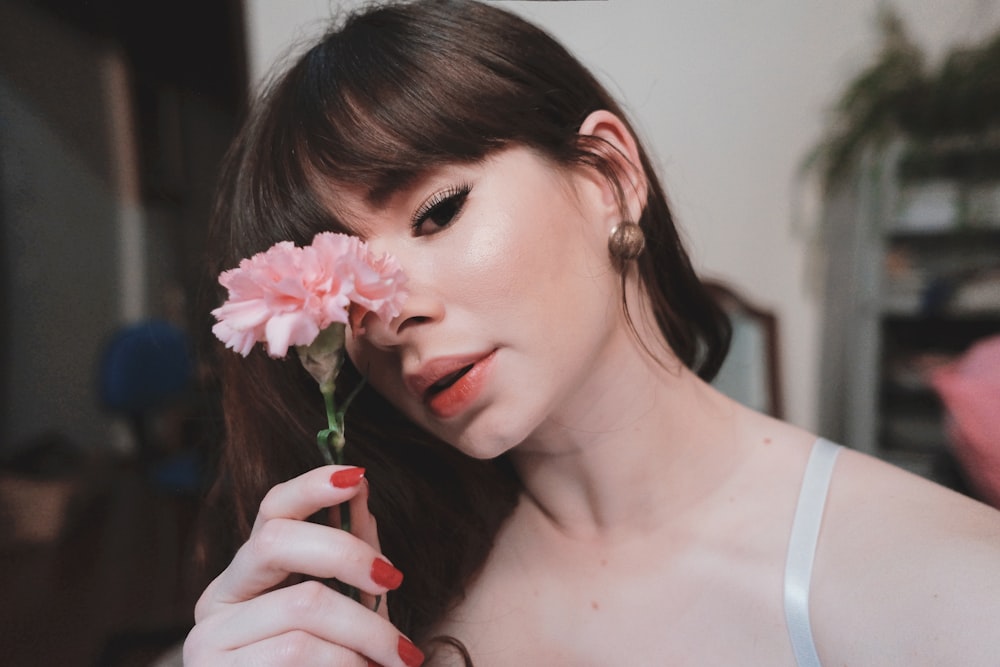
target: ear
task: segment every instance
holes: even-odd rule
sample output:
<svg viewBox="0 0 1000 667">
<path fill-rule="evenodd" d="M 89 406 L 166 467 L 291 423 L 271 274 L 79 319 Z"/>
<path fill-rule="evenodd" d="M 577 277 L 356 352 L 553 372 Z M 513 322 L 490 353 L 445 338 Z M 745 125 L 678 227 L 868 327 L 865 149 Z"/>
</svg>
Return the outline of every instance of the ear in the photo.
<svg viewBox="0 0 1000 667">
<path fill-rule="evenodd" d="M 620 117 L 606 110 L 597 110 L 588 115 L 579 128 L 579 134 L 592 136 L 600 140 L 604 148 L 600 151 L 604 158 L 614 161 L 621 179 L 622 193 L 630 221 L 639 221 L 645 205 L 648 185 L 646 177 L 641 165 L 637 141 Z M 613 206 L 620 222 L 621 213 L 618 207 L 615 189 L 601 176 L 601 184 L 606 204 Z"/>
</svg>

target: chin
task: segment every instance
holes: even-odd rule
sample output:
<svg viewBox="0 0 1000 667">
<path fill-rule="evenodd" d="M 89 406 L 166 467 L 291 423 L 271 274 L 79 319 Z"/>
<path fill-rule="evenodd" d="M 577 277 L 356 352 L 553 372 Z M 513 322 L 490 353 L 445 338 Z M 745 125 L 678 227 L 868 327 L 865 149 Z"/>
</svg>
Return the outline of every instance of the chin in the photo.
<svg viewBox="0 0 1000 667">
<path fill-rule="evenodd" d="M 453 447 L 467 456 L 480 460 L 492 460 L 506 453 L 516 446 L 516 442 L 512 444 L 505 440 L 494 435 L 487 437 L 477 437 L 467 434 L 463 434 L 456 438 L 452 438 L 447 440 Z"/>
<path fill-rule="evenodd" d="M 509 452 L 531 437 L 544 414 L 534 406 L 499 404 L 494 402 L 474 410 L 467 415 L 451 421 L 438 421 L 418 407 L 408 406 L 411 410 L 403 410 L 412 421 L 468 457 L 479 460 L 492 460 Z"/>
<path fill-rule="evenodd" d="M 490 460 L 507 453 L 516 447 L 528 437 L 527 432 L 521 434 L 517 428 L 506 420 L 501 420 L 500 424 L 491 424 L 483 420 L 475 420 L 474 422 L 457 433 L 444 434 L 443 439 L 455 448 L 471 458 L 482 460 Z"/>
</svg>

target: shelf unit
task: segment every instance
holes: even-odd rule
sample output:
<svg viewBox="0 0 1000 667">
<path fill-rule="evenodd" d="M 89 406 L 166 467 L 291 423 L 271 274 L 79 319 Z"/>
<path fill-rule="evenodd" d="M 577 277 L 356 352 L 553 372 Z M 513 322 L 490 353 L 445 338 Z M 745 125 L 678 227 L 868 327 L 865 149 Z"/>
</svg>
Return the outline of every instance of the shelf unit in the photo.
<svg viewBox="0 0 1000 667">
<path fill-rule="evenodd" d="M 908 181 L 900 172 L 899 148 L 878 159 L 868 159 L 859 167 L 853 180 L 829 198 L 823 226 L 827 262 L 821 397 L 821 431 L 843 443 L 960 490 L 966 490 L 948 449 L 947 416 L 929 381 L 931 369 L 962 354 L 976 340 L 1000 333 L 1000 212 L 970 205 L 970 197 L 1000 196 L 1000 179 L 992 182 L 960 180 Z M 914 209 L 914 200 L 927 196 L 920 210 Z"/>
</svg>

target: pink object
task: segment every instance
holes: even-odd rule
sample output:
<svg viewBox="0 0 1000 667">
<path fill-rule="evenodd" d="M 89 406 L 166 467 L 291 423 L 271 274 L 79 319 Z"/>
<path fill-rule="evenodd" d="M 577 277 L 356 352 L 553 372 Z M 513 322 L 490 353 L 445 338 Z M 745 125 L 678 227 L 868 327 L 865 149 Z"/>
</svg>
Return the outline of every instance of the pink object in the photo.
<svg viewBox="0 0 1000 667">
<path fill-rule="evenodd" d="M 958 360 L 937 369 L 931 375 L 932 384 L 942 398 L 950 418 L 950 433 L 956 458 L 963 467 L 974 489 L 985 502 L 1000 508 L 1000 335 L 978 341 Z"/>
<path fill-rule="evenodd" d="M 360 239 L 348 235 L 324 232 L 317 235 L 310 246 L 299 247 L 287 241 L 278 243 L 266 251 L 240 262 L 239 267 L 222 273 L 218 281 L 230 291 L 227 301 L 212 312 L 218 321 L 212 332 L 229 348 L 246 357 L 257 342 L 266 343 L 269 356 L 284 357 L 289 347 L 310 345 L 322 330 L 334 323 L 349 324 L 348 309 L 352 303 L 387 320 L 399 314 L 406 296 L 404 287 L 406 279 L 396 260 L 390 256 L 374 257 Z"/>
</svg>

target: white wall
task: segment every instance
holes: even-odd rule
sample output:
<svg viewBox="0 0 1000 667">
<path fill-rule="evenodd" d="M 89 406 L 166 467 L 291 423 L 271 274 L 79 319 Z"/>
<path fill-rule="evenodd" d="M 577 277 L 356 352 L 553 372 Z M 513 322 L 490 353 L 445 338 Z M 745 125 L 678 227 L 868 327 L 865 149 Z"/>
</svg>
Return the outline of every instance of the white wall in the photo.
<svg viewBox="0 0 1000 667">
<path fill-rule="evenodd" d="M 811 229 L 816 198 L 795 185 L 798 165 L 822 131 L 825 111 L 845 81 L 864 65 L 878 44 L 874 21 L 879 0 L 840 0 L 836 3 L 797 0 L 608 0 L 571 2 L 496 2 L 534 20 L 554 34 L 610 85 L 631 112 L 652 153 L 659 158 L 663 178 L 697 265 L 706 273 L 732 281 L 754 301 L 778 312 L 784 342 L 784 384 L 788 420 L 809 428 L 817 428 L 818 402 L 820 272 Z M 252 79 L 258 80 L 291 45 L 323 29 L 319 19 L 361 3 L 356 0 L 245 0 Z M 897 5 L 917 39 L 935 53 L 947 44 L 980 36 L 1000 24 L 1000 0 L 898 0 Z"/>
</svg>

